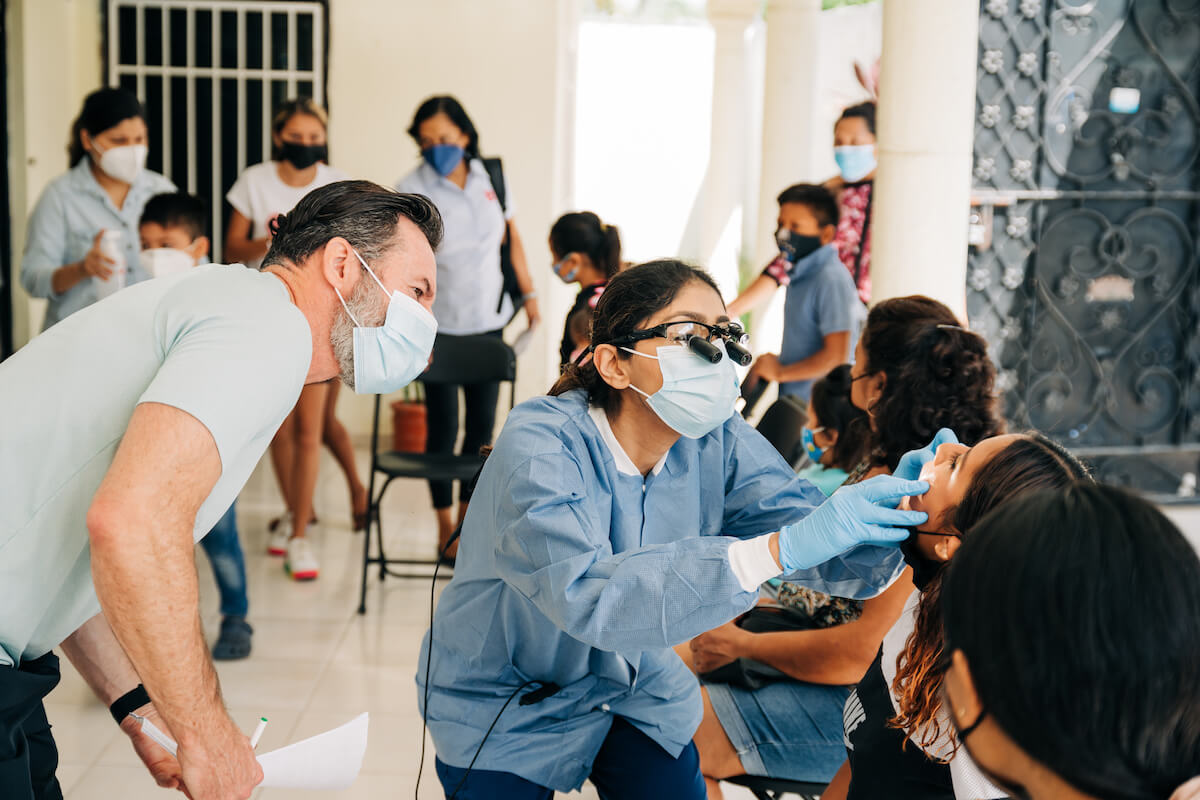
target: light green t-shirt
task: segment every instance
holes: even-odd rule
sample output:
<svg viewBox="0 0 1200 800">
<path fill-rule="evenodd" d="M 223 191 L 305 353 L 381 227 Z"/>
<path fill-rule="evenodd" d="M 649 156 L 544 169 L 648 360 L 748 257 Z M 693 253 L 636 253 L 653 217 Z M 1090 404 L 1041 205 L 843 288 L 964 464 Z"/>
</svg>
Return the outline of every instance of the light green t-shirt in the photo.
<svg viewBox="0 0 1200 800">
<path fill-rule="evenodd" d="M 222 465 L 221 476 L 197 514 L 192 538 L 201 539 L 228 509 L 298 397 L 310 364 L 312 349 L 310 327 L 279 278 L 240 266 L 210 265 L 182 275 L 139 283 L 76 313 L 46 331 L 0 366 L 0 666 L 42 656 L 100 610 L 91 579 L 86 515 L 93 496 L 110 465 L 135 407 L 142 402 L 162 403 L 183 410 L 205 425 L 216 443 Z"/>
</svg>

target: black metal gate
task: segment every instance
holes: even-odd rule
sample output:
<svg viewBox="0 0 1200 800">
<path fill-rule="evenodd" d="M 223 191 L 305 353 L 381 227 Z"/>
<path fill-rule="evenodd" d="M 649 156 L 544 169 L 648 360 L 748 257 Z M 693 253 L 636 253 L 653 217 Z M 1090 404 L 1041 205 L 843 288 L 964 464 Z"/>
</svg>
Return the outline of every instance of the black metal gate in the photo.
<svg viewBox="0 0 1200 800">
<path fill-rule="evenodd" d="M 974 177 L 975 203 L 968 274 L 968 306 L 972 324 L 990 340 L 1012 428 L 1037 427 L 1089 459 L 1102 479 L 1166 497 L 1190 497 L 1194 492 L 1200 441 L 1200 286 L 1195 239 L 1200 231 L 1200 105 L 1200 0 L 981 0 Z"/>
</svg>

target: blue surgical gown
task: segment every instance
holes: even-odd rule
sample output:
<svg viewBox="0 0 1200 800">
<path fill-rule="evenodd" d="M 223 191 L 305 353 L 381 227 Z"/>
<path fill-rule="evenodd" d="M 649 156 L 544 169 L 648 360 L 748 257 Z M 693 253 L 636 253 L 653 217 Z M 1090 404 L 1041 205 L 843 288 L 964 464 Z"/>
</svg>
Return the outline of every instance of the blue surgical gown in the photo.
<svg viewBox="0 0 1200 800">
<path fill-rule="evenodd" d="M 441 761 L 465 769 L 506 701 L 524 681 L 553 682 L 562 690 L 535 704 L 521 706 L 515 698 L 500 716 L 474 768 L 508 772 L 560 792 L 581 787 L 616 714 L 622 716 L 676 757 L 691 740 L 703 715 L 697 680 L 669 648 L 724 623 L 752 607 L 758 592 L 743 590 L 726 555 L 733 538 L 769 533 L 808 514 L 824 497 L 813 485 L 796 477 L 774 448 L 737 415 L 700 440 L 682 438 L 671 448 L 661 469 L 644 477 L 621 472 L 588 411 L 585 394 L 580 389 L 557 397 L 539 397 L 514 408 L 484 467 L 465 520 L 455 574 L 440 598 L 431 632 L 425 638 L 416 682 L 423 714 L 426 648 L 433 647 L 426 718 Z M 839 559 L 788 577 L 819 590 L 850 597 L 876 595 L 904 567 L 896 548 L 861 547 Z"/>
</svg>

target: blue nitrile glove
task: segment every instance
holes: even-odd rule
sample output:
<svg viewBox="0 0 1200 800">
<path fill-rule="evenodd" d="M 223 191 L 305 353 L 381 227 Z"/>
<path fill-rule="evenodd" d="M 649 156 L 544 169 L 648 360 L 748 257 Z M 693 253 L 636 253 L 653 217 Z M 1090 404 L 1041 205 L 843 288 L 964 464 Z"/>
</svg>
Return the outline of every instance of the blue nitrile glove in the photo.
<svg viewBox="0 0 1200 800">
<path fill-rule="evenodd" d="M 947 428 L 942 428 L 935 435 L 930 444 L 925 447 L 908 452 L 902 457 L 892 475 L 903 480 L 918 480 L 924 465 L 935 458 L 937 448 L 943 444 L 959 442 L 954 432 Z"/>
<path fill-rule="evenodd" d="M 785 574 L 823 563 L 861 544 L 886 544 L 899 542 L 910 535 L 905 526 L 916 526 L 928 521 L 925 512 L 899 510 L 895 508 L 902 497 L 923 494 L 930 488 L 927 482 L 906 480 L 881 475 L 863 482 L 841 488 L 803 520 L 781 529 L 779 536 L 780 561 Z"/>
</svg>

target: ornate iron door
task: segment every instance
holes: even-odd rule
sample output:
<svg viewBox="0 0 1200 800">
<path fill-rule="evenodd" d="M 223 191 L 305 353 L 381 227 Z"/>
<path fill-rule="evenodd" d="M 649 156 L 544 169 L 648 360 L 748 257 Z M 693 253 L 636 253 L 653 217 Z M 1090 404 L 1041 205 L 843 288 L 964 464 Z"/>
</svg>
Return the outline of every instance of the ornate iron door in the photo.
<svg viewBox="0 0 1200 800">
<path fill-rule="evenodd" d="M 1014 429 L 1033 427 L 1059 439 L 1091 461 L 1100 478 L 1164 496 L 1188 497 L 1194 492 L 1200 441 L 1200 390 L 1196 366 L 1200 357 L 1200 289 L 1195 242 L 1200 225 L 1197 184 L 1200 147 L 1200 0 L 981 0 L 974 179 L 976 200 L 968 278 L 968 306 L 973 326 L 988 337 L 998 366 L 1006 413 Z"/>
</svg>

